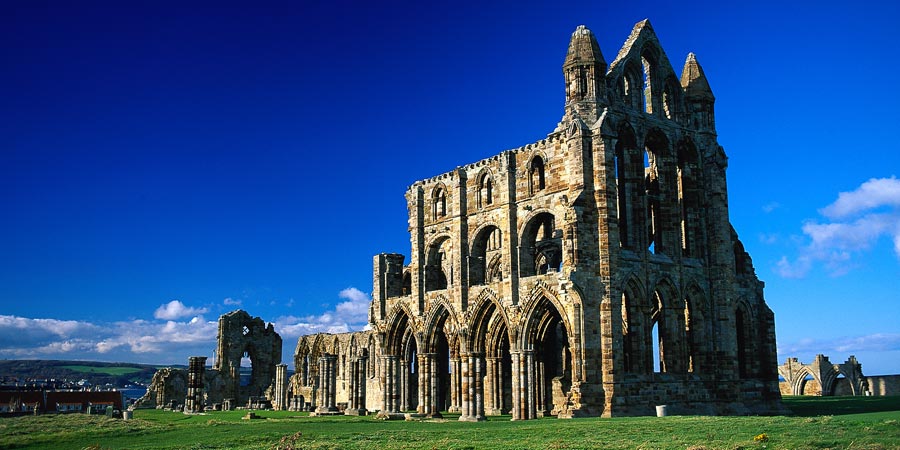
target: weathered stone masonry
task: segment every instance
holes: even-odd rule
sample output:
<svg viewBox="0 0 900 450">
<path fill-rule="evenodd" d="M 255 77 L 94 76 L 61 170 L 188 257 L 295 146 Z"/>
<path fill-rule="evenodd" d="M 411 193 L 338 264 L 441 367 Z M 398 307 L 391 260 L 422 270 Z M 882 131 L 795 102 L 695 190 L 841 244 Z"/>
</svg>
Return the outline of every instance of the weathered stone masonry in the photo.
<svg viewBox="0 0 900 450">
<path fill-rule="evenodd" d="M 695 56 L 690 53 L 678 78 L 648 21 L 639 22 L 608 67 L 593 34 L 582 25 L 573 32 L 563 66 L 566 100 L 563 118 L 547 138 L 412 184 L 406 192 L 412 250 L 408 261 L 399 253 L 375 256 L 369 331 L 336 335 L 323 334 L 300 337 L 295 357 L 296 370 L 289 393 L 292 407 L 310 409 L 349 406 L 388 413 L 410 410 L 435 417 L 444 411 L 461 412 L 460 420 L 477 421 L 493 414 L 511 414 L 513 420 L 590 415 L 612 416 L 653 414 L 655 404 L 666 404 L 672 413 L 729 414 L 769 413 L 781 410 L 776 363 L 774 316 L 763 299 L 763 285 L 729 220 L 726 179 L 727 158 L 716 137 L 713 93 Z"/>
</svg>

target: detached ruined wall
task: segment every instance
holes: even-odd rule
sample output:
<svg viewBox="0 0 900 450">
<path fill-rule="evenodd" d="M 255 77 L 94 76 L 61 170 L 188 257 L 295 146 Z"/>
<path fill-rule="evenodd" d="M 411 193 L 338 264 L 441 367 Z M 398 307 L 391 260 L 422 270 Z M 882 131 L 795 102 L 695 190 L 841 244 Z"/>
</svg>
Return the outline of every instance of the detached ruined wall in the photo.
<svg viewBox="0 0 900 450">
<path fill-rule="evenodd" d="M 252 317 L 244 311 L 238 310 L 220 316 L 215 366 L 203 373 L 203 395 L 205 407 L 268 407 L 275 399 L 276 364 L 281 364 L 282 338 L 275 332 L 272 324 L 266 324 L 260 317 Z M 146 394 L 136 402 L 135 407 L 149 407 L 162 408 L 183 407 L 188 389 L 188 371 L 184 369 L 164 368 L 155 373 Z M 248 357 L 253 367 L 249 379 L 242 382 L 240 371 L 242 357 Z"/>
</svg>

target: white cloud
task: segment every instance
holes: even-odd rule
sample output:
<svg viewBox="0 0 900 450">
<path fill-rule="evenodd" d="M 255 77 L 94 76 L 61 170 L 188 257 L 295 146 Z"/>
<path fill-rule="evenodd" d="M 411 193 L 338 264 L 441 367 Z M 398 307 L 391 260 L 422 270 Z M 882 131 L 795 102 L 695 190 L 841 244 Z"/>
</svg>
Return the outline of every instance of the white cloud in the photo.
<svg viewBox="0 0 900 450">
<path fill-rule="evenodd" d="M 819 211 L 829 219 L 841 219 L 861 212 L 886 206 L 896 208 L 900 207 L 900 181 L 893 175 L 891 178 L 871 179 L 863 183 L 860 187 L 853 191 L 839 193 L 838 200 Z"/>
<path fill-rule="evenodd" d="M 320 333 L 341 333 L 363 329 L 367 325 L 369 308 L 371 301 L 369 295 L 352 286 L 339 292 L 337 296 L 345 300 L 337 305 L 334 309 L 317 316 L 306 316 L 302 317 L 290 316 L 279 317 L 275 322 L 276 331 L 284 338 L 288 339 L 307 334 Z"/>
<path fill-rule="evenodd" d="M 208 312 L 208 308 L 200 308 L 188 307 L 178 300 L 172 300 L 172 301 L 159 307 L 154 313 L 154 317 L 158 319 L 168 320 L 172 320 L 202 314 Z"/>
<path fill-rule="evenodd" d="M 230 298 L 232 297 L 228 297 L 223 300 L 223 304 L 227 306 L 239 306 L 242 304 L 242 300 L 236 299 Z"/>
<path fill-rule="evenodd" d="M 104 360 L 161 363 L 182 363 L 186 351 L 205 355 L 214 348 L 218 323 L 207 321 L 197 315 L 186 322 L 167 321 L 163 322 L 139 320 L 97 324 L 78 321 L 64 321 L 53 319 L 37 319 L 13 316 L 0 316 L 0 358 L 39 358 Z"/>
<path fill-rule="evenodd" d="M 776 265 L 776 272 L 786 278 L 797 278 L 805 276 L 813 267 L 815 262 L 822 263 L 832 276 L 841 275 L 856 267 L 854 257 L 878 244 L 882 237 L 888 237 L 892 240 L 894 253 L 900 258 L 900 180 L 892 177 L 868 180 L 854 191 L 839 193 L 837 201 L 819 210 L 830 222 L 807 221 L 802 227 L 805 238 L 798 257 L 793 262 L 784 256 Z"/>
<path fill-rule="evenodd" d="M 0 358 L 15 359 L 75 359 L 140 362 L 155 364 L 184 364 L 191 355 L 213 356 L 218 329 L 218 322 L 206 320 L 202 315 L 207 309 L 189 307 L 175 300 L 159 307 L 153 315 L 159 320 L 135 320 L 104 323 L 0 315 Z M 347 288 L 337 294 L 341 301 L 334 308 L 321 314 L 303 317 L 287 316 L 275 320 L 275 327 L 291 352 L 290 342 L 301 335 L 323 332 L 340 333 L 363 329 L 367 324 L 370 296 L 355 288 Z"/>
</svg>

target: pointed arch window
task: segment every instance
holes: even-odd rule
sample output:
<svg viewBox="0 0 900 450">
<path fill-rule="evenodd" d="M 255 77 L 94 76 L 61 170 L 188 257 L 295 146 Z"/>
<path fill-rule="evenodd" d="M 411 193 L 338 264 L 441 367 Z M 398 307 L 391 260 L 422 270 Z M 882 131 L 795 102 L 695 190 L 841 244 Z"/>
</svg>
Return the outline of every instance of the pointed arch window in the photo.
<svg viewBox="0 0 900 450">
<path fill-rule="evenodd" d="M 531 161 L 529 172 L 529 190 L 532 195 L 546 187 L 545 169 L 545 163 L 542 157 L 536 155 Z"/>
<path fill-rule="evenodd" d="M 433 192 L 432 199 L 432 217 L 436 220 L 443 217 L 447 215 L 447 203 L 445 190 L 441 187 L 437 187 Z"/>
<path fill-rule="evenodd" d="M 477 195 L 477 204 L 478 208 L 483 208 L 493 204 L 493 182 L 489 173 L 484 173 L 479 179 Z"/>
<path fill-rule="evenodd" d="M 678 198 L 680 210 L 680 228 L 682 240 L 682 253 L 683 257 L 699 258 L 702 253 L 701 230 L 701 199 L 702 191 L 699 178 L 701 174 L 698 155 L 696 150 L 690 141 L 686 140 L 680 143 L 678 147 L 677 177 L 678 187 Z"/>
<path fill-rule="evenodd" d="M 638 236 L 643 178 L 643 165 L 634 134 L 628 126 L 619 129 L 619 139 L 616 143 L 614 165 L 614 174 L 616 181 L 616 207 L 620 247 L 634 250 L 637 246 L 639 241 Z"/>
<path fill-rule="evenodd" d="M 651 114 L 655 111 L 654 104 L 655 98 L 654 85 L 656 84 L 654 79 L 657 75 L 654 53 L 651 48 L 645 48 L 641 53 L 641 61 L 643 80 L 643 93 L 642 97 L 643 107 L 643 111 L 647 113 Z"/>
</svg>

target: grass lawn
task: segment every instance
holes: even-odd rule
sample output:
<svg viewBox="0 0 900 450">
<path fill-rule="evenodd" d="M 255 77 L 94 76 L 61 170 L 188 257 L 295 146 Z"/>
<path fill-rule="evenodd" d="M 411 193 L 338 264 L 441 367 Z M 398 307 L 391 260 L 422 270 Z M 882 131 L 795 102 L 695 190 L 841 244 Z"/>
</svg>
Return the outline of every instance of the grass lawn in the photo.
<svg viewBox="0 0 900 450">
<path fill-rule="evenodd" d="M 372 417 L 352 417 L 348 416 L 314 417 L 295 412 L 257 411 L 261 419 L 243 420 L 244 411 L 212 412 L 202 415 L 188 415 L 158 410 L 137 410 L 132 421 L 79 414 L 31 416 L 0 419 L 0 448 L 83 449 L 119 448 L 138 449 L 260 449 L 283 448 L 324 449 L 493 449 L 584 449 L 595 448 L 620 449 L 900 449 L 900 397 L 787 397 L 784 404 L 795 412 L 795 416 L 757 417 L 716 417 L 686 416 L 559 420 L 554 418 L 511 422 L 508 416 L 492 417 L 481 423 L 457 422 L 457 415 L 448 415 L 446 419 L 410 422 L 377 420 Z M 764 433 L 766 440 L 754 440 Z"/>
<path fill-rule="evenodd" d="M 67 365 L 65 366 L 58 366 L 61 368 L 71 370 L 76 372 L 80 372 L 105 374 L 115 376 L 120 376 L 144 371 L 143 369 L 132 367 L 98 367 L 74 365 Z"/>
</svg>

